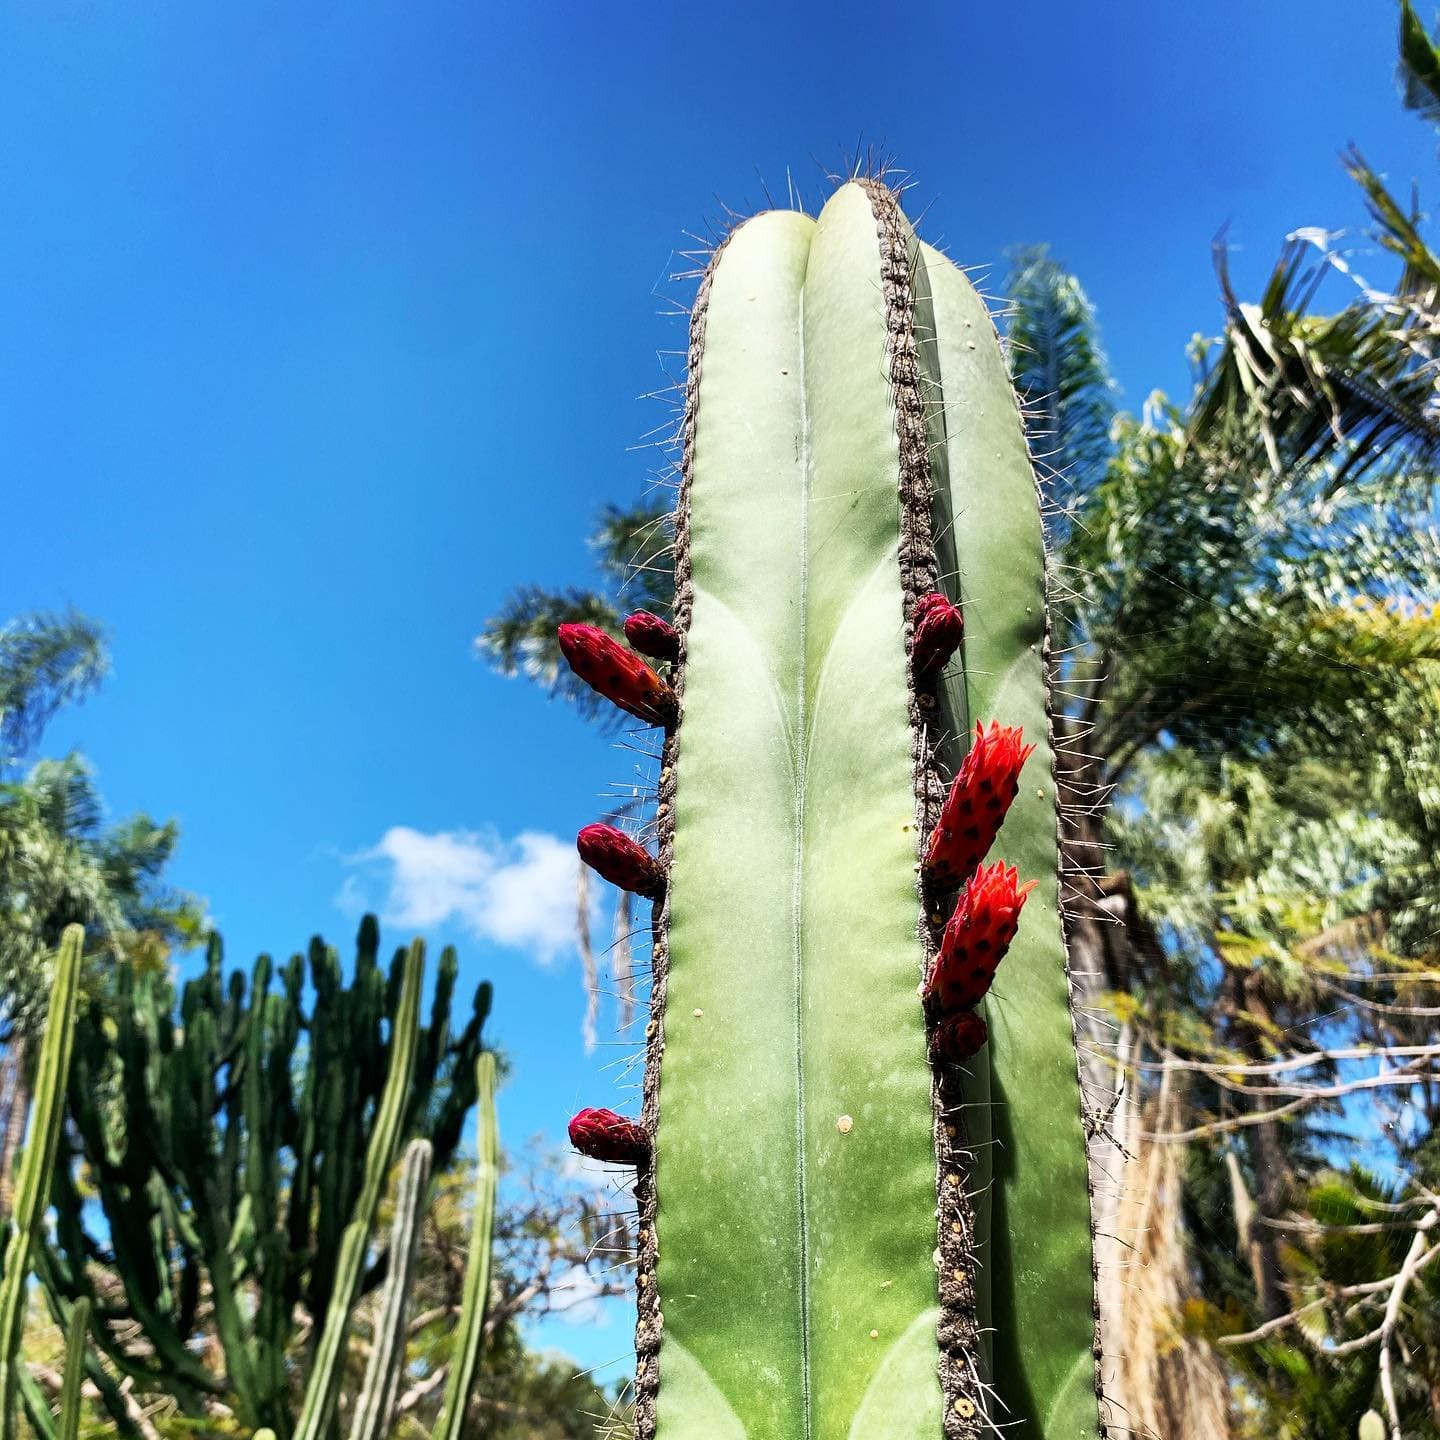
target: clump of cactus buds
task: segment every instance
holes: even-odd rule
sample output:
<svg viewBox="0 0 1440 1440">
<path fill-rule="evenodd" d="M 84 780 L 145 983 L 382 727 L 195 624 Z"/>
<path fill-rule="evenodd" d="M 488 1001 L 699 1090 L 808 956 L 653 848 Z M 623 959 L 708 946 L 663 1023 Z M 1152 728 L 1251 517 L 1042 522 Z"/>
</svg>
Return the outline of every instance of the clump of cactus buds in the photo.
<svg viewBox="0 0 1440 1440">
<path fill-rule="evenodd" d="M 604 1108 L 586 1108 L 577 1113 L 569 1123 L 568 1131 L 571 1142 L 581 1154 L 603 1162 L 637 1166 L 647 1163 L 651 1149 L 649 1137 L 637 1122 Z"/>
<path fill-rule="evenodd" d="M 635 651 L 656 659 L 673 662 L 679 658 L 679 634 L 673 625 L 661 617 L 647 611 L 637 611 L 626 617 L 623 627 L 626 638 Z"/>
<path fill-rule="evenodd" d="M 987 1042 L 988 1030 L 984 1019 L 974 1011 L 964 1010 L 943 1018 L 935 1029 L 932 1039 L 932 1049 L 939 1059 L 954 1062 L 961 1062 L 974 1056 Z"/>
<path fill-rule="evenodd" d="M 623 890 L 651 899 L 658 899 L 664 888 L 664 872 L 658 861 L 643 847 L 616 827 L 596 822 L 581 829 L 577 837 L 577 846 L 581 859 L 603 878 Z"/>
<path fill-rule="evenodd" d="M 593 689 L 625 711 L 651 724 L 669 726 L 676 722 L 678 709 L 675 693 L 638 655 L 622 646 L 602 629 L 582 622 L 559 625 L 558 637 L 561 650 L 575 674 Z"/>
<path fill-rule="evenodd" d="M 960 645 L 963 634 L 963 616 L 960 609 L 939 592 L 930 592 L 917 598 L 914 609 L 915 628 L 912 649 L 912 664 L 916 676 L 927 676 L 943 668 Z"/>
<path fill-rule="evenodd" d="M 976 871 L 969 880 L 946 929 L 924 984 L 925 998 L 944 1014 L 974 1006 L 989 991 L 999 964 L 1016 933 L 1023 904 L 1036 882 L 1019 885 L 1017 870 L 1001 861 Z"/>
<path fill-rule="evenodd" d="M 1023 744 L 1022 727 L 1002 727 L 993 720 L 988 731 L 977 721 L 974 743 L 955 777 L 930 840 L 924 864 L 924 876 L 931 885 L 944 888 L 961 884 L 973 873 L 991 847 L 1017 792 L 1019 773 L 1035 746 Z"/>
</svg>

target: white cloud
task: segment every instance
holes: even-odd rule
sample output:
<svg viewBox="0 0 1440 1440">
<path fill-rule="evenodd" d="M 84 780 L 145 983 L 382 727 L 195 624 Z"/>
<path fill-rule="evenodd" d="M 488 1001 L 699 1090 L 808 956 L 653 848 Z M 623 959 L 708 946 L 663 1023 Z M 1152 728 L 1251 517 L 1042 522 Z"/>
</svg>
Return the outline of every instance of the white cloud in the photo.
<svg viewBox="0 0 1440 1440">
<path fill-rule="evenodd" d="M 509 841 L 495 833 L 457 830 L 428 833 L 397 825 L 387 831 L 376 846 L 349 860 L 358 872 L 346 877 L 336 900 L 348 912 L 374 907 L 373 894 L 377 884 L 387 888 L 379 907 L 384 921 L 396 927 L 422 930 L 456 922 L 480 938 L 530 953 L 543 965 L 574 946 L 577 858 L 573 845 L 545 832 L 523 832 Z"/>
</svg>

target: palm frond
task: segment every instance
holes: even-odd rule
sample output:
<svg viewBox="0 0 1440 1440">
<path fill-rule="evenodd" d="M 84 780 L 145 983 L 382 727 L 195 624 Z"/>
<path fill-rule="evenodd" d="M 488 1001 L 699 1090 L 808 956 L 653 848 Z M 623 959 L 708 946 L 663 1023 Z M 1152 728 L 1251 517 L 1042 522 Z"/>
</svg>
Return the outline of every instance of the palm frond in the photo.
<svg viewBox="0 0 1440 1440">
<path fill-rule="evenodd" d="M 104 676 L 109 664 L 103 629 L 95 622 L 73 611 L 62 614 L 35 612 L 22 616 L 0 628 L 0 768 L 24 755 L 58 708 L 91 692 Z"/>
<path fill-rule="evenodd" d="M 1095 308 L 1076 277 L 1051 256 L 1045 246 L 1034 246 L 1013 251 L 1007 289 L 1012 306 L 1006 326 L 1012 373 L 1022 400 L 1030 450 L 1062 513 L 1071 509 L 1076 495 L 1085 494 L 1102 473 L 1110 450 L 1109 431 L 1114 416 L 1116 388 L 1100 343 Z"/>
<path fill-rule="evenodd" d="M 1429 36 L 1409 0 L 1401 0 L 1400 14 L 1398 75 L 1405 105 L 1436 125 L 1440 125 L 1440 52 Z"/>
</svg>

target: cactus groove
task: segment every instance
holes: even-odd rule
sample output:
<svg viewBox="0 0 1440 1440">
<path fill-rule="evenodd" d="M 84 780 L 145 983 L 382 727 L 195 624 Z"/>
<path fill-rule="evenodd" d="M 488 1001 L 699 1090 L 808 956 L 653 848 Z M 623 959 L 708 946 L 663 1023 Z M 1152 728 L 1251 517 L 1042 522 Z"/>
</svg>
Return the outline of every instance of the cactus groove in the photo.
<svg viewBox="0 0 1440 1440">
<path fill-rule="evenodd" d="M 990 317 L 958 269 L 917 240 L 883 183 L 844 184 L 817 217 L 770 211 L 739 226 L 711 259 L 692 316 L 676 548 L 679 725 L 667 733 L 659 785 L 659 859 L 668 879 L 658 910 L 644 1115 L 654 1157 L 640 1168 L 637 1436 L 642 1440 L 922 1440 L 977 1435 L 994 1425 L 1037 1440 L 1081 1440 L 1098 1432 L 1087 1180 L 1059 901 L 1053 758 L 1047 741 L 1044 562 L 1037 502 L 1017 408 Z M 990 856 L 1040 884 L 988 1001 L 990 1043 L 966 1064 L 930 1063 L 918 983 L 933 960 L 956 892 L 919 894 L 918 863 L 976 719 L 1019 727 L 1039 748 Z M 910 665 L 917 601 L 939 590 L 963 609 Z M 624 693 L 611 698 L 653 724 L 674 719 Z"/>
</svg>

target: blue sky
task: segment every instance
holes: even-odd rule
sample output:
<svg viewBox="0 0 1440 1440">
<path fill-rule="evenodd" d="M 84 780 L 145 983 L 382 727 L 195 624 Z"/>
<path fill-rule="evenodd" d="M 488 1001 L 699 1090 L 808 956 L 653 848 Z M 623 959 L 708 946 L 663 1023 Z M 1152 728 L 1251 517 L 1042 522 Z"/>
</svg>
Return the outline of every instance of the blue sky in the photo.
<svg viewBox="0 0 1440 1440">
<path fill-rule="evenodd" d="M 682 343 L 662 297 L 686 231 L 786 192 L 787 167 L 812 209 L 859 140 L 877 145 L 915 174 L 910 211 L 963 264 L 999 263 L 1007 245 L 1047 240 L 1090 289 L 1127 404 L 1186 385 L 1184 342 L 1220 324 L 1209 242 L 1228 223 L 1241 290 L 1257 285 L 1288 229 L 1360 225 L 1364 214 L 1336 154 L 1351 139 L 1399 185 L 1439 183 L 1430 130 L 1402 112 L 1393 91 L 1393 7 L 1385 1 L 990 6 L 608 6 L 318 3 L 58 5 L 18 0 L 0 11 L 0 464 L 6 498 L 0 614 L 74 605 L 109 624 L 116 670 L 101 695 L 54 723 L 44 748 L 88 753 L 116 817 L 143 808 L 184 827 L 174 880 L 205 896 L 235 959 L 299 948 L 316 929 L 348 947 L 357 903 L 388 910 L 396 943 L 412 928 L 461 947 L 463 976 L 496 981 L 494 1036 L 516 1064 L 502 1107 L 507 1138 L 561 1130 L 578 1105 L 623 1102 L 604 1048 L 586 1057 L 579 1042 L 583 998 L 569 937 L 571 837 L 632 768 L 626 755 L 521 682 L 500 680 L 471 656 L 470 639 L 515 582 L 587 579 L 586 529 L 602 501 L 638 494 L 653 458 L 629 447 L 660 421 L 658 352 Z M 590 1365 L 626 1351 L 623 1323 L 545 1332 Z"/>
</svg>

